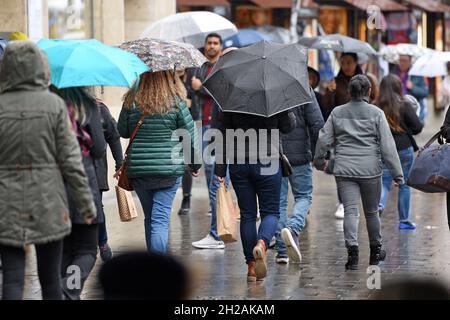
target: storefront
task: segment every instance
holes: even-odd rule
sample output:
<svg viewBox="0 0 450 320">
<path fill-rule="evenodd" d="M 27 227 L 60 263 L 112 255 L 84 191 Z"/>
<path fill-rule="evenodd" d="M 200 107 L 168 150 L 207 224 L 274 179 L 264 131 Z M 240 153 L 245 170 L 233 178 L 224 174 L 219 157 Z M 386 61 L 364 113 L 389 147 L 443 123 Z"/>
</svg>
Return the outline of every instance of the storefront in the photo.
<svg viewBox="0 0 450 320">
<path fill-rule="evenodd" d="M 81 39 L 92 38 L 94 34 L 93 5 L 92 0 L 48 0 L 49 32 L 49 38 L 70 39 Z"/>
</svg>

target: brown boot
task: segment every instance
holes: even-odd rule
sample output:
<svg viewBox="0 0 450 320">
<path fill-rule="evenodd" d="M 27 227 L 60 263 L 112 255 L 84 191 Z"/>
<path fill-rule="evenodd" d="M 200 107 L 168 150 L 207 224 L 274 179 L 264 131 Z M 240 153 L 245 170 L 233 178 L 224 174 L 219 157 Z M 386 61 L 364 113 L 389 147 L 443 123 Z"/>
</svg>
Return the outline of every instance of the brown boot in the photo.
<svg viewBox="0 0 450 320">
<path fill-rule="evenodd" d="M 267 269 L 266 250 L 266 246 L 264 240 L 258 240 L 256 245 L 253 250 L 253 254 L 256 261 L 255 271 L 256 273 L 257 280 L 261 280 L 265 278 L 267 275 Z"/>
<path fill-rule="evenodd" d="M 247 282 L 256 282 L 257 279 L 255 270 L 256 262 L 254 261 L 252 261 L 246 264 L 248 264 L 248 271 L 247 278 Z"/>
</svg>

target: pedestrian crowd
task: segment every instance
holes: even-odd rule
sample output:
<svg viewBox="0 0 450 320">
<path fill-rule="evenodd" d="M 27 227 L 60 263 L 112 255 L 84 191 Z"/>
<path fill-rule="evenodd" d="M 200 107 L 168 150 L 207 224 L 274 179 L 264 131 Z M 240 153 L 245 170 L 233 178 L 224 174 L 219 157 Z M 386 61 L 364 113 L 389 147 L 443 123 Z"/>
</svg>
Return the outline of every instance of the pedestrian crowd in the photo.
<svg viewBox="0 0 450 320">
<path fill-rule="evenodd" d="M 126 256 L 113 258 L 113 251 L 108 242 L 107 222 L 102 203 L 102 194 L 109 190 L 106 149 L 109 145 L 113 155 L 116 177 L 127 176 L 143 208 L 146 245 L 152 256 L 136 253 L 127 257 L 143 267 L 136 272 L 166 272 L 179 293 L 163 294 L 172 298 L 186 297 L 188 276 L 175 261 L 163 256 L 168 252 L 170 217 L 177 191 L 181 186 L 183 197 L 178 215 L 189 215 L 191 206 L 193 178 L 198 177 L 203 166 L 208 190 L 211 222 L 206 236 L 191 244 L 194 248 L 223 250 L 227 246 L 218 234 L 216 196 L 221 185 L 234 188 L 240 213 L 240 234 L 249 282 L 260 281 L 268 277 L 267 254 L 269 247 L 275 247 L 277 264 L 301 263 L 300 236 L 305 227 L 313 199 L 313 168 L 335 176 L 338 199 L 336 218 L 344 220 L 344 238 L 349 257 L 344 270 L 358 270 L 359 252 L 358 233 L 360 200 L 362 201 L 370 244 L 370 265 L 377 265 L 386 258 L 380 220 L 393 185 L 398 195 L 399 229 L 414 229 L 411 190 L 407 182 L 418 146 L 413 137 L 421 132 L 426 122 L 428 86 L 422 77 L 408 76 L 412 57 L 401 55 L 399 65 L 379 82 L 375 76 L 363 73 L 356 53 L 345 52 L 340 55 L 341 70 L 321 93 L 317 89 L 321 79 L 319 72 L 308 66 L 306 76 L 309 81 L 306 103 L 265 117 L 249 112 L 223 112 L 216 98 L 204 84 L 221 59 L 233 54 L 224 50 L 220 34 L 212 33 L 205 38 L 204 52 L 207 62 L 198 68 L 143 73 L 123 98 L 123 106 L 117 123 L 105 103 L 96 98 L 93 90 L 86 87 L 57 88 L 50 83 L 50 71 L 46 55 L 30 41 L 13 41 L 6 46 L 0 65 L 0 219 L 0 257 L 3 277 L 2 299 L 23 299 L 25 275 L 25 248 L 31 244 L 36 246 L 38 275 L 44 299 L 80 299 L 84 284 L 96 262 L 98 252 L 105 265 L 100 274 L 106 298 L 117 299 L 135 297 L 158 298 L 144 291 L 155 279 L 140 278 L 143 282 L 133 288 L 115 276 L 128 267 Z M 284 174 L 281 162 L 271 174 L 263 173 L 270 165 L 258 149 L 263 147 L 260 136 L 264 130 L 281 132 L 276 145 L 291 167 L 291 174 Z M 223 148 L 205 158 L 206 150 L 216 141 L 205 137 L 209 129 L 215 129 L 225 137 L 228 130 L 239 131 L 255 130 L 258 143 L 254 155 L 252 141 L 246 140 L 241 148 L 224 137 Z M 173 133 L 180 129 L 186 130 L 190 135 L 189 154 L 204 160 L 199 163 L 181 156 L 174 160 L 173 151 L 179 142 L 173 139 Z M 125 170 L 120 169 L 124 160 L 120 138 L 132 139 Z M 80 286 L 70 285 L 75 266 L 80 273 Z M 442 129 L 443 138 L 450 138 L 450 115 Z M 289 185 L 294 199 L 293 212 L 288 212 Z M 269 136 L 266 147 L 273 143 L 273 136 Z M 167 283 L 161 283 L 158 288 L 168 288 Z M 226 161 L 218 161 L 219 155 L 225 157 Z"/>
</svg>

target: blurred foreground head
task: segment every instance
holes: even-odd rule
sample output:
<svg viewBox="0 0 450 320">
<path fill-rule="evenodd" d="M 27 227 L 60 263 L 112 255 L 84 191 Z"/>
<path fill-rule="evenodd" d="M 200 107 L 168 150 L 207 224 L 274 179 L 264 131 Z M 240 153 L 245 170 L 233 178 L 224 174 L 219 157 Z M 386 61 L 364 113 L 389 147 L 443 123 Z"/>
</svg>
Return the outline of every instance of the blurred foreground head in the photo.
<svg viewBox="0 0 450 320">
<path fill-rule="evenodd" d="M 187 299 L 191 289 L 191 279 L 188 271 L 180 262 L 169 256 L 157 253 L 147 252 L 136 252 L 132 253 L 127 253 L 116 257 L 104 264 L 99 275 L 99 279 L 104 291 L 104 300 L 178 300 Z"/>
<path fill-rule="evenodd" d="M 450 292 L 448 287 L 443 283 L 434 279 L 414 279 L 405 279 L 389 283 L 385 285 L 375 294 L 374 299 L 379 300 L 450 300 Z"/>
</svg>

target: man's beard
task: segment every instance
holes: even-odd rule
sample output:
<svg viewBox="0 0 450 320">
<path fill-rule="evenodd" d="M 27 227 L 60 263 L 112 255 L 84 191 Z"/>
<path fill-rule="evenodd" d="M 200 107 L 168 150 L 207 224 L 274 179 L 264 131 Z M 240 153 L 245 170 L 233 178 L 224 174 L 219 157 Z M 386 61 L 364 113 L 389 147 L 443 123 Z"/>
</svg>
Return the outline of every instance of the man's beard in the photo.
<svg viewBox="0 0 450 320">
<path fill-rule="evenodd" d="M 218 55 L 218 51 L 211 49 L 213 50 L 209 50 L 207 53 L 208 58 L 214 58 Z M 212 53 L 214 54 L 211 54 Z"/>
</svg>

